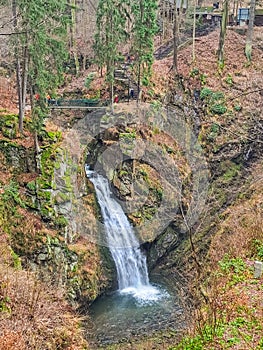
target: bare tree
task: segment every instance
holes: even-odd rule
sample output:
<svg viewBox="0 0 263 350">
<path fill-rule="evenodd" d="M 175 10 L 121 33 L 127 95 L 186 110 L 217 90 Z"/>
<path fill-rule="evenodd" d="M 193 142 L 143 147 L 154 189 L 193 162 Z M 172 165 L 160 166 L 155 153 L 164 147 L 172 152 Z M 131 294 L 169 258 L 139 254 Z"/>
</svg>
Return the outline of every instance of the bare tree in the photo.
<svg viewBox="0 0 263 350">
<path fill-rule="evenodd" d="M 228 15 L 228 6 L 229 0 L 225 0 L 223 4 L 223 13 L 221 23 L 220 35 L 219 39 L 218 58 L 218 62 L 219 66 L 223 66 L 224 62 L 224 48 L 226 32 L 227 23 Z"/>
<path fill-rule="evenodd" d="M 177 2 L 178 1 L 174 0 L 174 7 L 173 26 L 173 67 L 174 75 L 177 76 L 178 72 L 178 65 L 177 58 L 178 54 L 179 36 L 179 19 L 177 7 Z"/>
<path fill-rule="evenodd" d="M 248 61 L 251 62 L 252 56 L 252 47 L 253 37 L 254 27 L 255 9 L 255 5 L 256 1 L 255 0 L 251 0 L 250 5 L 249 16 L 249 20 L 247 33 L 245 50 L 245 54 Z"/>
<path fill-rule="evenodd" d="M 197 0 L 194 0 L 194 4 L 193 17 L 193 31 L 192 38 L 193 42 L 192 47 L 192 62 L 194 63 L 196 59 L 195 54 L 195 43 L 196 27 L 196 12 Z"/>
</svg>

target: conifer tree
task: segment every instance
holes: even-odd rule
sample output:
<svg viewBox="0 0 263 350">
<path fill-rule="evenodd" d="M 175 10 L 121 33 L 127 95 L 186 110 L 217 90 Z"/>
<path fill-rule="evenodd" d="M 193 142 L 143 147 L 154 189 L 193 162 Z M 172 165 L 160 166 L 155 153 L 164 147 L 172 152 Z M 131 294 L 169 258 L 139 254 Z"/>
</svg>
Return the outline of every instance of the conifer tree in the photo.
<svg viewBox="0 0 263 350">
<path fill-rule="evenodd" d="M 128 35 L 126 31 L 126 23 L 128 15 L 127 5 L 129 4 L 129 0 L 100 0 L 98 4 L 96 22 L 97 26 L 96 30 L 94 47 L 95 61 L 101 69 L 104 66 L 106 66 L 106 78 L 110 86 L 111 96 L 113 92 L 114 70 L 115 64 L 120 57 L 119 48 L 120 50 L 120 44 L 124 42 Z"/>
<path fill-rule="evenodd" d="M 31 95 L 32 114 L 35 128 L 38 131 L 41 127 L 46 108 L 45 100 L 47 92 L 55 88 L 61 81 L 63 63 L 66 57 L 65 44 L 66 40 L 66 24 L 68 21 L 68 8 L 66 0 L 44 0 L 46 1 L 32 0 L 29 2 L 26 0 L 12 0 L 13 26 L 16 33 L 12 43 L 15 48 L 15 57 L 17 81 L 17 86 L 19 101 L 19 126 L 20 132 L 23 132 L 23 121 L 25 110 L 26 96 L 29 91 Z M 32 98 L 33 93 L 37 95 L 37 99 Z"/>
<path fill-rule="evenodd" d="M 157 24 L 157 0 L 132 0 L 131 5 L 131 10 L 133 17 L 134 22 L 132 32 L 132 39 L 133 41 L 132 50 L 135 57 L 135 65 L 137 69 L 138 87 L 139 92 L 140 91 L 141 79 L 146 86 L 147 86 L 149 77 L 151 74 L 151 68 L 153 63 L 153 59 L 154 45 L 153 47 L 154 35 L 156 34 L 158 29 Z"/>
</svg>

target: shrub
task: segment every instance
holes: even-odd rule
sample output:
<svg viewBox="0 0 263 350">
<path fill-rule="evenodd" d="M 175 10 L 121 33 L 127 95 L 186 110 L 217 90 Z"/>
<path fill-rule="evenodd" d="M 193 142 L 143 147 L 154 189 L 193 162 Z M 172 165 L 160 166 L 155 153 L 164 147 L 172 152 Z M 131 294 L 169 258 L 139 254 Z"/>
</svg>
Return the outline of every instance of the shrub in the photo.
<svg viewBox="0 0 263 350">
<path fill-rule="evenodd" d="M 213 93 L 212 90 L 206 87 L 204 87 L 201 91 L 200 93 L 200 97 L 202 100 L 207 99 L 207 98 L 212 96 Z"/>
<path fill-rule="evenodd" d="M 225 105 L 225 97 L 223 92 L 219 91 L 214 92 L 210 89 L 206 87 L 205 87 L 201 90 L 200 94 L 200 98 L 206 102 L 209 113 L 221 115 L 225 113 L 227 111 L 227 107 Z"/>
<path fill-rule="evenodd" d="M 227 107 L 225 105 L 221 104 L 215 104 L 211 106 L 210 111 L 214 114 L 222 115 L 223 114 L 227 111 Z"/>
<path fill-rule="evenodd" d="M 243 108 L 239 105 L 235 105 L 234 108 L 235 111 L 239 111 Z"/>
<path fill-rule="evenodd" d="M 89 89 L 91 84 L 94 79 L 96 75 L 96 73 L 92 72 L 90 73 L 89 73 L 85 80 L 84 85 L 87 89 Z"/>
</svg>

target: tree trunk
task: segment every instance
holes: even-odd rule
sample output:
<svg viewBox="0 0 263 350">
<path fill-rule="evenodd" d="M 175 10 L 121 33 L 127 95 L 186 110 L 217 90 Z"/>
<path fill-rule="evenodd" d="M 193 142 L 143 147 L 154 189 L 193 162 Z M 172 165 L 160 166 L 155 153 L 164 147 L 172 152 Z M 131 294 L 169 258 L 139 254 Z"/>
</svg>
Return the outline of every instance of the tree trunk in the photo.
<svg viewBox="0 0 263 350">
<path fill-rule="evenodd" d="M 35 153 L 36 168 L 38 172 L 39 173 L 43 172 L 42 171 L 41 166 L 41 151 L 38 140 L 38 134 L 36 130 L 34 133 L 34 137 Z"/>
<path fill-rule="evenodd" d="M 79 74 L 80 68 L 79 64 L 77 48 L 76 41 L 76 0 L 71 0 L 71 4 L 70 2 L 71 8 L 71 14 L 72 28 L 71 32 L 72 36 L 71 40 L 72 44 L 72 48 L 75 65 L 76 73 L 77 77 Z"/>
<path fill-rule="evenodd" d="M 237 2 L 238 1 L 234 0 L 233 5 L 233 18 L 234 16 L 233 21 L 234 19 L 234 24 L 236 24 L 236 16 Z"/>
<path fill-rule="evenodd" d="M 19 107 L 19 130 L 22 134 L 23 132 L 23 121 L 24 117 L 23 100 L 23 87 L 21 73 L 21 61 L 19 55 L 18 47 L 18 43 L 16 41 L 15 46 L 14 54 L 15 52 L 16 72 L 16 82 L 18 99 Z M 13 25 L 14 31 L 16 32 L 18 31 L 17 10 L 17 5 L 16 0 L 12 0 L 12 5 Z"/>
<path fill-rule="evenodd" d="M 87 56 L 84 52 L 83 57 L 83 59 L 82 68 L 84 72 L 86 68 L 87 59 Z"/>
<path fill-rule="evenodd" d="M 141 86 L 141 62 L 142 48 L 142 44 L 140 44 L 139 51 L 139 57 L 137 58 L 138 62 L 138 75 L 137 84 L 138 88 L 137 103 L 138 105 L 141 95 L 140 91 L 141 89 L 140 84 Z M 140 16 L 141 22 L 143 21 L 144 13 L 144 9 L 142 1 L 140 0 Z"/>
<path fill-rule="evenodd" d="M 163 1 L 162 6 L 162 40 L 163 42 L 165 38 L 165 34 L 166 20 L 165 16 L 166 10 L 165 5 L 165 1 Z"/>
<path fill-rule="evenodd" d="M 178 44 L 179 40 L 178 39 L 179 33 L 179 29 L 178 16 L 176 0 L 174 0 L 174 14 L 173 33 L 173 67 L 174 75 L 177 76 L 178 72 L 178 64 L 177 60 L 178 52 Z"/>
<path fill-rule="evenodd" d="M 255 9 L 255 0 L 251 0 L 249 14 L 249 20 L 247 33 L 245 51 L 246 57 L 249 62 L 251 62 L 252 56 L 252 49 L 253 35 L 254 27 Z"/>
<path fill-rule="evenodd" d="M 114 81 L 111 81 L 110 83 L 110 87 L 111 103 L 111 110 L 113 114 L 114 111 L 114 107 L 113 109 L 114 103 Z"/>
<path fill-rule="evenodd" d="M 28 44 L 29 46 L 28 39 L 28 33 L 26 33 L 25 44 L 23 55 L 22 77 L 22 82 L 21 80 L 22 86 L 21 85 L 22 97 L 22 109 L 21 128 L 20 126 L 20 122 L 19 125 L 19 129 L 23 130 L 23 120 L 25 112 L 26 100 L 27 91 L 28 75 L 29 55 Z"/>
<path fill-rule="evenodd" d="M 22 90 L 22 86 L 21 71 L 21 67 L 20 58 L 18 57 L 16 57 L 16 74 L 17 84 L 16 82 L 17 88 L 18 97 L 19 105 L 19 130 L 22 134 L 23 132 L 23 124 L 24 114 L 23 103 Z"/>
<path fill-rule="evenodd" d="M 193 22 L 193 33 L 192 38 L 193 42 L 192 47 L 192 63 L 195 63 L 196 58 L 195 55 L 195 44 L 196 28 L 196 4 L 197 6 L 196 0 L 194 2 L 194 6 L 193 17 L 194 15 Z"/>
<path fill-rule="evenodd" d="M 224 48 L 226 32 L 227 23 L 228 15 L 228 1 L 230 0 L 225 0 L 224 2 L 223 9 L 223 13 L 221 23 L 221 27 L 219 40 L 218 57 L 218 62 L 219 66 L 222 66 L 224 63 Z"/>
<path fill-rule="evenodd" d="M 137 84 L 138 88 L 137 95 L 137 104 L 139 103 L 140 95 L 141 95 L 140 92 L 140 81 L 141 69 L 141 65 L 139 62 L 138 69 L 138 77 Z M 139 59 L 140 61 L 140 58 Z"/>
</svg>

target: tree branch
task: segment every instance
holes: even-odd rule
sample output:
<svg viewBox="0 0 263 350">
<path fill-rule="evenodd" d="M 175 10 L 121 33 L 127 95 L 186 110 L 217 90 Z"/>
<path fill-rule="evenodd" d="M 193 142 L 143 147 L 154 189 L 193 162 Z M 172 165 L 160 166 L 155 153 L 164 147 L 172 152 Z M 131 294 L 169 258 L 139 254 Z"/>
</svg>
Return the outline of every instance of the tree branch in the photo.
<svg viewBox="0 0 263 350">
<path fill-rule="evenodd" d="M 225 100 L 230 101 L 231 101 L 239 97 L 248 95 L 252 93 L 259 92 L 263 91 L 263 89 L 256 89 L 258 90 L 253 90 L 248 92 L 242 93 L 232 98 L 228 98 Z"/>
<path fill-rule="evenodd" d="M 22 34 L 26 34 L 26 31 L 22 32 L 18 32 L 4 33 L 0 33 L 0 36 L 8 36 L 15 35 L 20 34 L 18 35 Z"/>
</svg>

